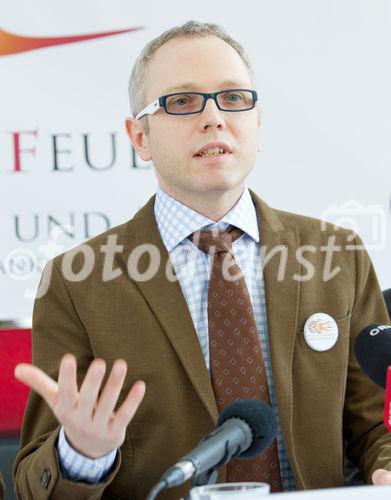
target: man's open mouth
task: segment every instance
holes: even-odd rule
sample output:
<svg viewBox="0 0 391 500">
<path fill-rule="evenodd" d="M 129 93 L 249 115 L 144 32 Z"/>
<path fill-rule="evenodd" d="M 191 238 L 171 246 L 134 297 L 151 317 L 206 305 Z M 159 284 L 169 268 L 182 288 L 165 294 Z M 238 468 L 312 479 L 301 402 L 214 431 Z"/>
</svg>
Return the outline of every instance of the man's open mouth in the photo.
<svg viewBox="0 0 391 500">
<path fill-rule="evenodd" d="M 232 154 L 226 151 L 222 148 L 211 148 L 205 151 L 204 151 L 200 154 L 194 155 L 197 157 L 209 157 L 225 155 L 230 154 Z"/>
</svg>

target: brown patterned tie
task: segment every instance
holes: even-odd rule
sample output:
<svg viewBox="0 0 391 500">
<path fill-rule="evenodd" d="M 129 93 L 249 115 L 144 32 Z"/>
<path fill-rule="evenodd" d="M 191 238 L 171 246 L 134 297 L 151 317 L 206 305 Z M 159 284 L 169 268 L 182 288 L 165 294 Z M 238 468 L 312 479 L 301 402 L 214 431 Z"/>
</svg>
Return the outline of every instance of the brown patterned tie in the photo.
<svg viewBox="0 0 391 500">
<path fill-rule="evenodd" d="M 226 231 L 198 231 L 189 236 L 192 242 L 205 253 L 210 255 L 212 260 L 208 294 L 208 320 L 211 379 L 219 414 L 232 402 L 242 399 L 259 399 L 271 404 L 265 367 L 258 337 L 250 296 L 241 270 L 234 259 L 232 243 L 244 233 L 234 226 L 229 226 Z M 276 439 L 271 446 L 262 454 L 251 460 L 231 460 L 227 466 L 227 478 L 228 482 L 259 481 L 268 483 L 272 492 L 282 491 L 279 462 Z"/>
</svg>

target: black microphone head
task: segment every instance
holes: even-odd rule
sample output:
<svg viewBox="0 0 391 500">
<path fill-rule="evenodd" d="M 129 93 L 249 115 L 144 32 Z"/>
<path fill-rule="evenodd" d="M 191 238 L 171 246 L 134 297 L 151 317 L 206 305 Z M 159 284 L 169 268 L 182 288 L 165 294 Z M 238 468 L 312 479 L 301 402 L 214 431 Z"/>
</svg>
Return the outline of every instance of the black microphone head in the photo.
<svg viewBox="0 0 391 500">
<path fill-rule="evenodd" d="M 386 382 L 386 375 L 388 366 L 391 365 L 391 325 L 371 324 L 362 330 L 357 337 L 354 346 L 354 351 L 358 362 L 363 370 L 371 380 L 381 387 L 385 388 Z"/>
<path fill-rule="evenodd" d="M 221 425 L 227 420 L 231 418 L 238 418 L 243 420 L 251 427 L 254 436 L 252 444 L 249 448 L 235 458 L 250 458 L 254 457 L 270 446 L 276 435 L 277 431 L 277 423 L 272 408 L 264 402 L 259 400 L 249 399 L 247 400 L 240 400 L 235 402 L 230 405 L 223 411 L 218 420 L 217 426 Z"/>
</svg>

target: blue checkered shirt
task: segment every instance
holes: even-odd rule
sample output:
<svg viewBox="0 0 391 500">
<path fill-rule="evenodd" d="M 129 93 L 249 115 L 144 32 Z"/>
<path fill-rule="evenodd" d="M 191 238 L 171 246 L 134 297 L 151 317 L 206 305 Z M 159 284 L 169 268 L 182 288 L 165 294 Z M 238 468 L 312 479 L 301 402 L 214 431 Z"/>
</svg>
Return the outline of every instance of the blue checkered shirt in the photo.
<svg viewBox="0 0 391 500">
<path fill-rule="evenodd" d="M 252 303 L 266 370 L 272 407 L 278 423 L 277 442 L 280 464 L 282 484 L 284 491 L 295 490 L 293 474 L 288 459 L 280 424 L 273 381 L 269 345 L 264 284 L 262 272 L 260 243 L 256 210 L 247 186 L 235 206 L 219 221 L 215 222 L 184 205 L 170 196 L 159 186 L 156 195 L 154 210 L 160 234 L 168 252 L 190 311 L 208 370 L 210 361 L 209 356 L 207 304 L 210 263 L 210 256 L 197 248 L 187 237 L 201 228 L 209 230 L 216 229 L 225 230 L 230 224 L 239 228 L 245 233 L 232 243 L 235 259 L 243 272 Z M 110 469 L 115 459 L 115 450 L 108 455 L 97 460 L 86 459 L 70 447 L 62 430 L 59 437 L 58 445 L 61 469 L 64 475 L 71 479 L 97 483 Z"/>
</svg>

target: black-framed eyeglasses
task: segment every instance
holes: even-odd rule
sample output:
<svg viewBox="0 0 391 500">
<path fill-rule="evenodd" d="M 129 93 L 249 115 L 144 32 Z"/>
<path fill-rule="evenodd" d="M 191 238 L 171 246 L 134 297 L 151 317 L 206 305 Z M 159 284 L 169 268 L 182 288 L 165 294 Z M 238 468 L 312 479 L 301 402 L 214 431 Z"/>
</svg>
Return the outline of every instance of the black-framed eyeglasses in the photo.
<svg viewBox="0 0 391 500">
<path fill-rule="evenodd" d="M 209 98 L 213 99 L 218 107 L 221 111 L 232 112 L 246 111 L 254 108 L 258 98 L 256 91 L 251 89 L 230 89 L 211 93 L 193 92 L 182 92 L 165 95 L 160 97 L 148 105 L 136 115 L 136 119 L 140 119 L 142 116 L 153 114 L 162 108 L 169 114 L 176 115 L 185 115 L 199 113 L 203 111 Z"/>
</svg>

